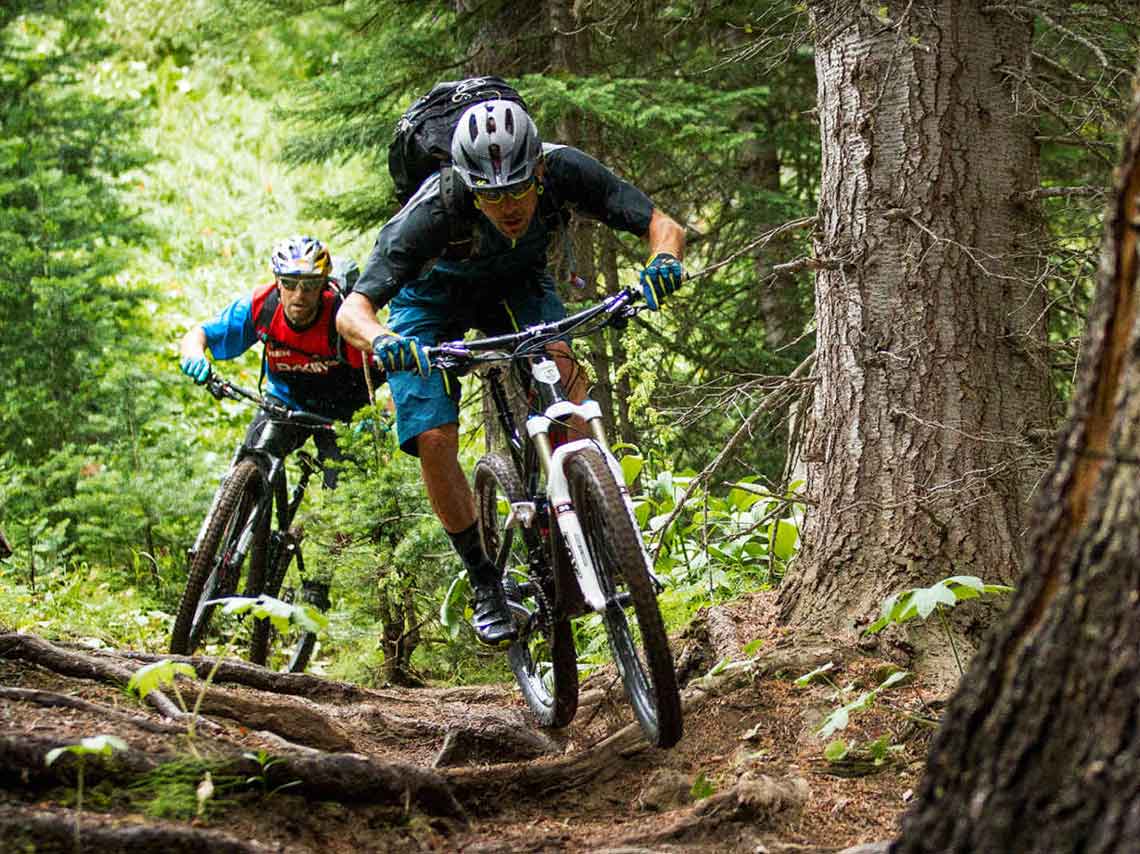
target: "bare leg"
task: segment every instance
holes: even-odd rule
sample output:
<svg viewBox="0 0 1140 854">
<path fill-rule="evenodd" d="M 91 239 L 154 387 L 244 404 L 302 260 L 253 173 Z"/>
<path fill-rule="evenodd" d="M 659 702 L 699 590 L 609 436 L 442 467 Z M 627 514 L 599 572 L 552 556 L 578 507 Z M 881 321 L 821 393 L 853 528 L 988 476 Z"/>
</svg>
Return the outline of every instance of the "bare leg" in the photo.
<svg viewBox="0 0 1140 854">
<path fill-rule="evenodd" d="M 417 442 L 423 478 L 432 507 L 465 565 L 474 592 L 473 625 L 480 640 L 494 646 L 516 638 L 514 623 L 507 605 L 501 581 L 501 571 L 484 553 L 475 523 L 475 508 L 472 490 L 458 463 L 458 425 L 453 423 L 428 430 L 418 436 Z"/>
<path fill-rule="evenodd" d="M 453 423 L 428 430 L 418 436 L 417 442 L 420 458 L 422 475 L 431 505 L 447 533 L 458 533 L 470 527 L 475 521 L 474 497 L 466 477 L 458 464 L 458 425 Z"/>
</svg>

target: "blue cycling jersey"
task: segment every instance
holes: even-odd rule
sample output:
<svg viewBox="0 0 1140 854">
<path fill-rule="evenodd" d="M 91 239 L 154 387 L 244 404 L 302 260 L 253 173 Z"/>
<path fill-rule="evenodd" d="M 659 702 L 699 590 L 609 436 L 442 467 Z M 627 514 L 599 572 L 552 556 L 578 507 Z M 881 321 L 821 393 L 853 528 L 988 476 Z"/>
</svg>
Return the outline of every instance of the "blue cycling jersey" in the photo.
<svg viewBox="0 0 1140 854">
<path fill-rule="evenodd" d="M 223 310 L 216 319 L 202 324 L 210 352 L 216 360 L 230 360 L 240 356 L 259 342 L 252 314 L 252 297 L 245 296 L 236 300 Z M 303 408 L 294 398 L 285 382 L 272 371 L 266 371 L 267 391 L 293 408 Z"/>
</svg>

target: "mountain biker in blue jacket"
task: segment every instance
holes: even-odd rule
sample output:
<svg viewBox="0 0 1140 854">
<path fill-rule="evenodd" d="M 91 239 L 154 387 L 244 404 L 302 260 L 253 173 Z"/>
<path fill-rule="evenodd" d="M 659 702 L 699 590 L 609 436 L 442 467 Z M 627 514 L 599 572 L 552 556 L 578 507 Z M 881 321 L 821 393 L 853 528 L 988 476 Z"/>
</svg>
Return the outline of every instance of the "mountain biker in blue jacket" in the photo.
<svg viewBox="0 0 1140 854">
<path fill-rule="evenodd" d="M 381 230 L 356 288 L 338 315 L 337 327 L 352 346 L 370 350 L 389 372 L 389 385 L 396 403 L 398 436 L 403 450 L 418 457 L 430 502 L 466 568 L 475 594 L 473 626 L 482 642 L 496 645 L 516 637 L 503 591 L 500 570 L 484 555 L 476 525 L 473 493 L 458 463 L 458 383 L 449 383 L 427 363 L 423 347 L 458 338 L 471 327 L 494 334 L 566 316 L 547 268 L 547 249 L 568 208 L 647 239 L 650 260 L 640 276 L 645 297 L 652 310 L 681 284 L 684 230 L 639 191 L 583 152 L 569 146 L 543 145 L 531 117 L 515 102 L 495 100 L 475 104 L 461 115 L 451 143 L 452 167 L 468 191 L 449 204 L 438 172 L 427 179 L 403 208 Z M 586 383 L 565 342 L 549 345 L 571 398 L 581 401 Z M 379 323 L 375 311 L 389 305 L 388 326 Z"/>
<path fill-rule="evenodd" d="M 341 346 L 335 323 L 342 299 L 331 281 L 332 261 L 324 242 L 306 235 L 284 239 L 273 247 L 270 260 L 275 280 L 232 302 L 216 319 L 190 328 L 180 343 L 180 369 L 200 385 L 211 375 L 211 364 L 205 350 L 218 360 L 235 359 L 260 342 L 264 344 L 263 368 L 269 396 L 294 409 L 302 409 L 333 419 L 349 421 L 355 411 L 370 402 L 362 368 L 362 352 Z M 290 443 L 293 451 L 312 435 L 322 460 L 340 460 L 334 437 L 330 433 L 297 427 Z M 260 409 L 250 426 L 248 438 L 253 439 L 266 418 Z M 325 486 L 335 486 L 336 471 L 326 467 Z"/>
</svg>

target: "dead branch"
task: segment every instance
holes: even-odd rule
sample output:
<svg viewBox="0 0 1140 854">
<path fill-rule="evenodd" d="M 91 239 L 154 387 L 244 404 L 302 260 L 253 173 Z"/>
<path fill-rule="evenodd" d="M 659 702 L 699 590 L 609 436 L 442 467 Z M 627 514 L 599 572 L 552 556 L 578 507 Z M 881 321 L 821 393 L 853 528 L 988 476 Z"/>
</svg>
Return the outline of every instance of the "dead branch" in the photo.
<svg viewBox="0 0 1140 854">
<path fill-rule="evenodd" d="M 728 265 L 756 249 L 766 245 L 780 235 L 786 232 L 809 226 L 813 226 L 818 222 L 817 217 L 813 216 L 793 220 L 773 228 L 726 258 L 690 274 L 689 278 L 695 279 L 707 276 L 715 271 Z"/>
<path fill-rule="evenodd" d="M 676 503 L 667 520 L 658 530 L 666 531 L 683 510 L 688 499 L 699 485 L 703 484 L 722 463 L 745 436 L 749 434 L 753 425 L 761 414 L 772 408 L 777 397 L 777 389 L 768 393 L 748 416 L 714 459 L 690 482 L 683 495 Z M 802 361 L 787 377 L 788 381 L 796 380 L 809 370 L 814 363 L 814 353 Z M 654 565 L 664 541 L 663 537 L 654 550 L 653 561 Z"/>
<path fill-rule="evenodd" d="M 1015 199 L 1021 201 L 1029 201 L 1043 198 L 1066 197 L 1096 197 L 1105 195 L 1105 188 L 1093 186 L 1076 186 L 1072 187 L 1043 187 L 1030 191 L 1020 192 L 1013 195 Z"/>
</svg>

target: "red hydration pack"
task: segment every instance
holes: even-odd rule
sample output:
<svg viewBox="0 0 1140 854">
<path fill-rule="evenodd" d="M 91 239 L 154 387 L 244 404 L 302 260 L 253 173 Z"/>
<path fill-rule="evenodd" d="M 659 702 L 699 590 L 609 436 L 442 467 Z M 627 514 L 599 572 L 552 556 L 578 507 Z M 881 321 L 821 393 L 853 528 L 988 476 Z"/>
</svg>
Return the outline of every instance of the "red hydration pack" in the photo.
<svg viewBox="0 0 1140 854">
<path fill-rule="evenodd" d="M 286 320 L 276 284 L 271 283 L 256 289 L 252 299 L 252 314 L 255 331 L 264 345 L 264 368 L 286 387 L 300 406 L 319 414 L 348 421 L 355 410 L 368 403 L 367 385 L 363 376 L 361 352 L 345 345 L 336 331 L 336 315 L 342 302 L 341 294 L 332 288 L 323 290 L 316 320 L 304 330 L 294 330 Z"/>
</svg>

